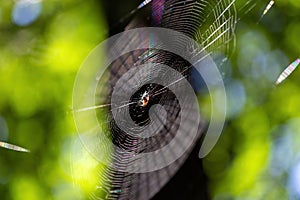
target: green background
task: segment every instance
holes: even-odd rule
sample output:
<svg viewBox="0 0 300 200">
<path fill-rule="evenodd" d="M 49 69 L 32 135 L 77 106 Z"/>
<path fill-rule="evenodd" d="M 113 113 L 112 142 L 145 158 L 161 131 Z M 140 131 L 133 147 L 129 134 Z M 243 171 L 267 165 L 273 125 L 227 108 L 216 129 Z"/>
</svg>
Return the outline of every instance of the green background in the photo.
<svg viewBox="0 0 300 200">
<path fill-rule="evenodd" d="M 25 26 L 18 25 L 11 19 L 15 1 L 0 1 L 0 139 L 30 149 L 31 153 L 20 153 L 0 148 L 0 200 L 10 199 L 15 200 L 28 199 L 32 200 L 43 199 L 87 199 L 99 183 L 98 176 L 102 168 L 91 156 L 80 147 L 71 113 L 73 84 L 77 72 L 82 62 L 93 48 L 107 37 L 108 28 L 103 6 L 104 2 L 93 0 L 68 0 L 64 1 L 54 0 L 41 1 L 41 12 L 37 19 Z M 203 161 L 203 166 L 208 179 L 208 191 L 211 199 L 283 199 L 292 198 L 297 188 L 293 182 L 300 184 L 300 165 L 300 95 L 299 91 L 300 81 L 300 70 L 296 70 L 285 82 L 278 86 L 274 86 L 274 82 L 281 71 L 298 57 L 300 52 L 300 0 L 278 0 L 268 14 L 258 23 L 259 18 L 267 2 L 260 2 L 259 8 L 243 16 L 236 29 L 236 51 L 228 63 L 229 73 L 225 67 L 228 90 L 228 119 L 223 133 L 216 147 Z M 130 11 L 124 5 L 122 11 L 116 10 L 116 16 L 121 16 Z M 247 1 L 237 1 L 237 7 L 241 7 Z M 127 0 L 126 5 L 131 4 Z"/>
</svg>

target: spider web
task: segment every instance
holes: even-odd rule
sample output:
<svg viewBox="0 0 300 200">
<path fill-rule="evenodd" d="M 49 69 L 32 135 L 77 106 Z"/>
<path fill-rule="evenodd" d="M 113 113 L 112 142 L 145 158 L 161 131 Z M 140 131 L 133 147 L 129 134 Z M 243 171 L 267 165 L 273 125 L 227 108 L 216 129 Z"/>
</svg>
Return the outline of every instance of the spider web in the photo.
<svg viewBox="0 0 300 200">
<path fill-rule="evenodd" d="M 172 93 L 168 92 L 166 87 L 160 88 L 157 85 L 149 90 L 162 96 L 158 101 L 164 104 L 167 114 L 167 123 L 158 120 L 157 127 L 164 126 L 157 135 L 142 140 L 127 134 L 128 132 L 120 129 L 112 116 L 111 105 L 109 101 L 115 86 L 119 79 L 134 66 L 150 63 L 159 63 L 167 65 L 181 73 L 184 77 L 189 78 L 191 71 L 192 63 L 189 63 L 182 58 L 169 52 L 160 51 L 154 39 L 145 36 L 145 38 L 133 38 L 138 42 L 145 42 L 149 44 L 149 49 L 139 50 L 123 55 L 113 62 L 106 73 L 108 78 L 104 80 L 100 80 L 96 95 L 96 101 L 100 106 L 90 107 L 94 109 L 100 108 L 102 117 L 98 120 L 101 126 L 105 126 L 107 131 L 100 134 L 105 134 L 111 138 L 113 143 L 122 149 L 128 150 L 120 152 L 118 149 L 114 149 L 112 160 L 113 165 L 125 168 L 128 166 L 129 158 L 141 152 L 150 152 L 160 148 L 166 145 L 173 139 L 181 119 L 181 108 Z M 187 44 L 183 41 L 174 39 L 174 48 L 190 52 L 191 56 L 204 55 L 203 60 L 207 56 L 212 56 L 213 58 L 219 54 L 230 56 L 235 47 L 235 30 L 238 19 L 235 4 L 236 0 L 154 0 L 146 1 L 139 6 L 140 9 L 148 4 L 152 6 L 151 14 L 152 18 L 152 25 L 175 30 L 180 32 L 196 40 L 203 47 L 200 51 L 194 48 L 191 44 Z M 115 170 L 114 167 L 109 167 L 103 172 L 99 174 L 102 185 L 97 188 L 98 191 L 91 195 L 91 199 L 151 199 L 169 180 L 178 170 L 187 158 L 193 147 L 192 145 L 178 160 L 164 168 L 152 172 L 142 173 L 131 173 Z M 145 26 L 147 19 L 135 19 L 125 28 L 128 29 Z M 253 0 L 249 0 L 238 10 L 247 13 L 256 5 Z M 139 81 L 144 78 L 141 76 L 134 82 L 146 85 L 147 81 Z M 123 84 L 124 93 L 129 90 L 130 85 Z M 180 148 L 185 139 L 183 138 L 178 142 L 178 148 Z M 199 131 L 197 138 L 201 135 L 200 131 L 203 127 L 199 123 Z M 123 109 L 120 107 L 117 112 L 122 116 Z M 104 146 L 108 146 L 111 144 L 103 144 L 99 139 L 99 145 Z M 192 125 L 194 119 L 189 119 Z M 175 81 L 174 84 L 180 83 L 180 81 Z M 135 131 L 129 128 L 127 131 Z M 124 48 L 131 44 L 127 43 Z M 164 78 L 168 79 L 167 73 Z M 128 103 L 123 106 L 130 106 Z M 165 155 L 162 155 L 162 161 Z M 116 51 L 115 54 L 121 53 Z"/>
<path fill-rule="evenodd" d="M 161 17 L 155 20 L 156 25 L 161 27 L 168 28 L 181 32 L 197 40 L 203 47 L 203 51 L 210 53 L 219 51 L 228 54 L 231 50 L 230 44 L 234 39 L 234 33 L 236 18 L 236 14 L 234 5 L 234 1 L 225 0 L 221 1 L 200 1 L 192 0 L 180 1 L 176 0 L 160 1 L 157 0 L 152 2 L 152 12 L 157 13 L 161 13 Z M 184 162 L 192 149 L 191 147 L 185 154 L 172 164 L 162 169 L 153 172 L 143 173 L 129 173 L 117 171 L 112 168 L 108 168 L 105 172 L 100 174 L 100 180 L 105 183 L 97 189 L 104 195 L 101 197 L 95 193 L 92 198 L 115 199 L 150 199 L 161 189 L 176 172 Z M 176 101 L 171 99 L 165 108 L 168 114 L 167 121 L 164 126 L 156 136 L 141 140 L 135 138 L 118 129 L 112 118 L 108 115 L 109 126 L 108 130 L 111 131 L 113 142 L 122 148 L 131 150 L 126 153 L 115 150 L 113 161 L 114 165 L 126 167 L 129 163 L 127 158 L 132 157 L 132 152 L 136 153 L 148 151 L 152 151 L 165 145 L 173 138 L 179 125 L 181 119 L 180 114 L 180 107 Z M 107 91 L 109 97 L 116 83 L 132 66 L 148 63 L 163 63 L 175 69 L 188 78 L 190 72 L 191 64 L 187 62 L 183 59 L 172 53 L 148 49 L 136 51 L 125 55 L 121 55 L 110 67 L 110 74 L 109 83 L 110 87 Z M 190 50 L 192 54 L 200 54 L 203 52 L 193 52 L 193 48 L 182 41 L 174 41 L 174 48 Z M 143 21 L 135 21 L 126 28 L 143 26 Z M 148 39 L 149 47 L 155 46 L 155 42 L 151 41 L 147 38 L 134 38 L 143 42 Z M 177 141 L 179 149 L 183 141 Z M 103 89 L 97 93 L 103 95 Z M 163 95 L 168 98 L 170 94 Z M 162 10 L 161 6 L 162 2 L 164 6 Z M 200 131 L 197 136 L 200 137 Z M 155 5 L 160 3 L 160 6 Z M 194 121 L 190 119 L 191 123 Z M 107 85 L 102 83 L 101 85 Z"/>
</svg>

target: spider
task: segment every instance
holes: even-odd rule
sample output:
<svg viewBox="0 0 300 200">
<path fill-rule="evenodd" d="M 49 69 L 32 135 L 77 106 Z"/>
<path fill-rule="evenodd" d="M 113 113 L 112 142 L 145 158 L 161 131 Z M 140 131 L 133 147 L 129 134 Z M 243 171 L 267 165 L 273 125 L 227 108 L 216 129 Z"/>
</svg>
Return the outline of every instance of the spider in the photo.
<svg viewBox="0 0 300 200">
<path fill-rule="evenodd" d="M 141 97 L 139 101 L 139 105 L 143 107 L 146 107 L 148 105 L 150 97 L 148 91 L 145 91 Z"/>
</svg>

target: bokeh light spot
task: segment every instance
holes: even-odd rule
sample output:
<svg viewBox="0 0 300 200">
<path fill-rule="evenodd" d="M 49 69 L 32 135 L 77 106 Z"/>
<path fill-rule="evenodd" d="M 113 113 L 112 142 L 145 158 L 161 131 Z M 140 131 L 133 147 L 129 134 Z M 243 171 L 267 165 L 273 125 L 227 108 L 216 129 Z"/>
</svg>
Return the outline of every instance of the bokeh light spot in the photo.
<svg viewBox="0 0 300 200">
<path fill-rule="evenodd" d="M 19 0 L 21 1 L 17 1 L 13 9 L 12 17 L 14 23 L 20 26 L 26 26 L 34 22 L 39 16 L 42 8 L 41 3 L 39 0 Z"/>
<path fill-rule="evenodd" d="M 227 117 L 230 117 L 228 118 L 235 116 L 241 112 L 245 104 L 246 100 L 246 93 L 243 84 L 239 81 L 234 80 L 225 85 L 226 89 L 227 103 Z"/>
<path fill-rule="evenodd" d="M 45 199 L 45 192 L 36 179 L 30 176 L 21 176 L 17 179 L 13 180 L 11 184 L 12 184 L 11 191 L 12 200 L 22 200 L 26 199 L 35 200 Z"/>
<path fill-rule="evenodd" d="M 290 176 L 288 185 L 290 193 L 291 200 L 292 199 L 299 199 L 300 197 L 300 162 L 298 162 L 294 168 L 292 170 Z"/>
</svg>

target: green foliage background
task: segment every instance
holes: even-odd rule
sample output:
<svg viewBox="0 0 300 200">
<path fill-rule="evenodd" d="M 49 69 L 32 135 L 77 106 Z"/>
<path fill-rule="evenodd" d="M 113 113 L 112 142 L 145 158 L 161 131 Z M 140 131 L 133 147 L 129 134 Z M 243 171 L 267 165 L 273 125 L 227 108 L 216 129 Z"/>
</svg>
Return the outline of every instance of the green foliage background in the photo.
<svg viewBox="0 0 300 200">
<path fill-rule="evenodd" d="M 9 132 L 8 142 L 29 148 L 32 153 L 26 154 L 18 153 L 2 149 L 0 151 L 0 199 L 83 199 L 95 183 L 98 171 L 89 171 L 93 178 L 84 175 L 90 175 L 78 166 L 75 170 L 70 157 L 70 151 L 72 143 L 76 135 L 71 113 L 72 97 L 72 90 L 75 77 L 80 65 L 87 55 L 105 36 L 107 30 L 99 1 L 65 1 L 51 0 L 42 2 L 42 11 L 37 21 L 28 26 L 20 27 L 12 23 L 11 14 L 14 3 L 13 1 L 1 1 L 0 36 L 0 116 L 6 121 Z M 74 177 L 76 173 L 82 173 L 83 179 Z M 85 159 L 86 165 L 84 169 L 88 169 L 89 164 Z"/>
<path fill-rule="evenodd" d="M 0 199 L 20 200 L 25 199 L 35 200 L 42 199 L 86 199 L 99 183 L 97 174 L 101 172 L 101 166 L 85 152 L 79 148 L 80 143 L 77 137 L 71 111 L 72 90 L 75 77 L 80 65 L 91 49 L 105 38 L 108 30 L 100 1 L 66 0 L 67 1 L 52 0 L 42 1 L 42 12 L 38 19 L 28 26 L 19 26 L 13 23 L 11 18 L 14 1 L 0 1 L 0 139 L 30 149 L 32 153 L 26 154 L 0 149 Z M 261 11 L 252 12 L 244 17 L 237 27 L 237 48 L 231 60 L 233 77 L 245 88 L 245 104 L 239 113 L 228 118 L 228 122 L 218 144 L 203 162 L 204 168 L 209 180 L 209 193 L 213 199 L 286 199 L 291 196 L 288 185 L 293 167 L 299 162 L 300 142 L 300 105 L 299 81 L 300 70 L 296 70 L 294 74 L 280 86 L 274 87 L 272 81 L 276 75 L 300 55 L 300 0 L 277 0 L 273 9 L 257 24 Z M 269 66 L 262 72 L 259 67 L 253 72 L 253 65 L 258 57 L 266 60 Z M 284 151 L 277 144 L 278 138 L 288 138 L 288 150 Z M 274 167 L 280 169 L 275 175 L 271 172 Z M 246 1 L 239 1 L 238 6 L 242 6 Z M 268 2 L 261 2 L 262 8 Z M 281 162 L 288 162 L 282 167 Z M 290 157 L 288 161 L 283 158 Z"/>
</svg>

